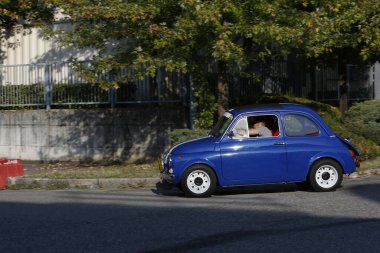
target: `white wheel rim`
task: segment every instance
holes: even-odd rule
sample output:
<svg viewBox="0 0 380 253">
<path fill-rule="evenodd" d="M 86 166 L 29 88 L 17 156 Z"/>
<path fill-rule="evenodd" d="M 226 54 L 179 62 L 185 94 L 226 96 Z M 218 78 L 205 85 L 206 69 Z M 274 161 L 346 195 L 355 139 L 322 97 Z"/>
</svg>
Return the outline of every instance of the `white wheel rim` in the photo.
<svg viewBox="0 0 380 253">
<path fill-rule="evenodd" d="M 200 194 L 204 193 L 209 189 L 211 184 L 209 175 L 203 171 L 201 170 L 195 170 L 188 175 L 187 180 L 187 186 L 190 191 L 196 194 Z"/>
<path fill-rule="evenodd" d="M 317 183 L 320 187 L 325 189 L 330 188 L 335 186 L 338 181 L 338 173 L 335 167 L 328 165 L 323 165 L 317 169 L 315 176 L 315 179 Z"/>
</svg>

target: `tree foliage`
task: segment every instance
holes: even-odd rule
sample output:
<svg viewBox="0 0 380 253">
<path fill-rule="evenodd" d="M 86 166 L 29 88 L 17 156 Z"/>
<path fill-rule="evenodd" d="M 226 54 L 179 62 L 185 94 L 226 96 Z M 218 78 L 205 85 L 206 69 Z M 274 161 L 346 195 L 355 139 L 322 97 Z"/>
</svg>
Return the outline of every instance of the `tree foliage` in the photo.
<svg viewBox="0 0 380 253">
<path fill-rule="evenodd" d="M 82 48 L 90 47 L 96 50 L 97 54 L 91 67 L 82 69 L 87 78 L 97 78 L 100 72 L 118 67 L 127 67 L 134 70 L 134 75 L 127 78 L 139 78 L 147 74 L 154 75 L 159 67 L 164 67 L 170 70 L 188 71 L 193 75 L 207 75 L 212 72 L 219 76 L 218 93 L 229 92 L 225 89 L 228 75 L 245 72 L 248 65 L 256 61 L 264 61 L 271 57 L 286 56 L 290 54 L 321 60 L 344 58 L 346 62 L 356 60 L 372 61 L 380 57 L 380 2 L 376 0 L 249 0 L 85 0 L 48 0 L 51 5 L 62 11 L 66 18 L 74 28 L 69 30 L 51 30 L 50 35 L 56 37 L 62 44 Z M 218 94 L 217 103 L 225 103 L 225 94 Z M 197 95 L 207 90 L 205 87 L 195 87 Z"/>
<path fill-rule="evenodd" d="M 0 0 L 0 17 L 1 37 L 4 38 L 11 35 L 16 25 L 21 25 L 25 27 L 42 24 L 40 22 L 50 22 L 53 18 L 54 10 L 53 6 L 48 5 L 45 1 L 37 0 Z"/>
</svg>

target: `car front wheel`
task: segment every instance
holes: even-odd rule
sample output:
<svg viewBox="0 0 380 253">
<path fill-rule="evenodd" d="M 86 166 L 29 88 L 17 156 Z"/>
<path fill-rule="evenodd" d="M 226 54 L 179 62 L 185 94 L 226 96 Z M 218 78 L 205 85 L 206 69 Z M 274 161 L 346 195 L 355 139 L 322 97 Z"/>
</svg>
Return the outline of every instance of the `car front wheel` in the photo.
<svg viewBox="0 0 380 253">
<path fill-rule="evenodd" d="M 193 197 L 206 197 L 210 196 L 213 192 L 216 186 L 216 178 L 215 174 L 212 169 L 207 166 L 203 165 L 193 165 L 186 171 L 182 179 L 181 184 L 181 189 L 185 192 L 186 196 Z"/>
<path fill-rule="evenodd" d="M 312 167 L 309 174 L 309 182 L 312 188 L 316 191 L 322 192 L 333 191 L 340 186 L 343 176 L 342 168 L 336 161 L 328 159 L 323 159 L 316 162 Z"/>
</svg>

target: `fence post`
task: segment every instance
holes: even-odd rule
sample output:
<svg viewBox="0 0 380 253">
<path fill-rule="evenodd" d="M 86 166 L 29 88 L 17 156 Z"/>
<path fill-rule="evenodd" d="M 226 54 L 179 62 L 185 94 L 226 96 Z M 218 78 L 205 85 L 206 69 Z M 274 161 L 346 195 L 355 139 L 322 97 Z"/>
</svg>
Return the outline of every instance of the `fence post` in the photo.
<svg viewBox="0 0 380 253">
<path fill-rule="evenodd" d="M 162 73 L 163 69 L 161 68 L 159 68 L 156 73 L 157 73 L 155 79 L 156 77 L 157 89 L 157 97 L 158 103 L 160 106 L 161 102 L 161 93 L 162 77 Z"/>
<path fill-rule="evenodd" d="M 116 102 L 116 90 L 112 85 L 109 89 L 109 97 L 111 108 L 115 108 Z"/>
<path fill-rule="evenodd" d="M 374 94 L 374 99 L 380 100 L 380 64 L 379 62 L 376 62 L 373 67 L 373 76 Z"/>
<path fill-rule="evenodd" d="M 44 66 L 44 97 L 46 109 L 49 110 L 51 109 L 52 99 L 52 88 L 51 75 L 51 71 L 50 64 L 46 63 Z"/>
<path fill-rule="evenodd" d="M 194 129 L 195 127 L 195 121 L 196 113 L 195 98 L 193 82 L 192 78 L 190 74 L 191 73 L 187 73 L 188 85 L 188 99 L 189 117 L 188 123 L 190 129 Z"/>
</svg>

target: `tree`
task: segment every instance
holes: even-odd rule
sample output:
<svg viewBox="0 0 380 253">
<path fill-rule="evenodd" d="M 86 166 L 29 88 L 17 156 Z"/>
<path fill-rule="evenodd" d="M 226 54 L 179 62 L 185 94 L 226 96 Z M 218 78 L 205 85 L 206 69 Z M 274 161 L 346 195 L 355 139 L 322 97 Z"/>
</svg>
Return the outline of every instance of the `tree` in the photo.
<svg viewBox="0 0 380 253">
<path fill-rule="evenodd" d="M 332 62 L 338 65 L 338 68 L 341 99 L 341 111 L 347 111 L 347 88 L 346 65 L 350 63 L 355 64 L 372 63 L 380 58 L 380 2 L 376 0 L 353 0 L 321 1 L 310 0 L 308 1 L 301 1 L 300 9 L 304 11 L 305 15 L 302 19 L 305 29 L 303 32 L 303 44 L 297 47 L 310 59 L 325 63 Z"/>
<path fill-rule="evenodd" d="M 268 58 L 293 54 L 315 59 L 339 58 L 342 63 L 361 55 L 364 60 L 375 59 L 379 54 L 379 0 L 338 0 L 333 2 L 328 0 L 144 0 L 82 0 L 48 0 L 52 5 L 59 8 L 74 28 L 70 30 L 50 31 L 50 35 L 55 37 L 63 44 L 81 48 L 92 47 L 97 51 L 91 68 L 81 69 L 88 79 L 97 78 L 97 73 L 119 67 L 127 67 L 134 70 L 134 79 L 148 74 L 153 75 L 160 66 L 172 70 L 189 71 L 193 77 L 198 100 L 206 107 L 213 108 L 216 100 L 219 107 L 219 115 L 228 105 L 228 78 L 232 75 L 246 72 L 246 66 L 253 62 L 264 61 Z M 217 98 L 213 98 L 207 83 L 207 75 L 212 71 L 218 76 Z M 202 100 L 206 93 L 207 99 Z"/>
<path fill-rule="evenodd" d="M 47 5 L 44 1 L 36 0 L 0 0 L 0 26 L 1 30 L 0 34 L 0 38 L 3 42 L 3 40 L 8 38 L 16 31 L 14 27 L 21 26 L 27 28 L 33 26 L 39 25 L 43 22 L 51 21 L 53 18 L 54 11 L 52 6 Z"/>
<path fill-rule="evenodd" d="M 96 78 L 97 72 L 118 67 L 127 67 L 135 70 L 135 74 L 140 77 L 149 74 L 154 75 L 159 66 L 172 70 L 189 71 L 195 80 L 197 98 L 209 108 L 215 108 L 212 95 L 206 96 L 209 102 L 202 98 L 210 91 L 207 82 L 207 75 L 213 70 L 218 76 L 217 98 L 220 115 L 228 105 L 228 77 L 236 73 L 242 72 L 248 63 L 273 55 L 272 45 L 273 37 L 277 37 L 277 44 L 284 45 L 295 39 L 294 34 L 298 34 L 292 27 L 297 25 L 295 18 L 285 19 L 286 15 L 279 2 L 237 0 L 239 1 L 223 0 L 202 1 L 198 0 L 153 0 L 121 1 L 117 0 L 97 1 L 92 0 L 76 1 L 52 0 L 51 3 L 60 8 L 67 17 L 67 21 L 72 23 L 74 29 L 69 31 L 55 31 L 54 34 L 63 45 L 72 45 L 78 47 L 94 47 L 98 52 L 91 69 L 83 70 L 88 78 Z M 282 23 L 290 23 L 286 26 L 278 26 L 272 19 L 279 11 Z M 109 54 L 109 46 L 112 45 L 113 55 Z"/>
</svg>

